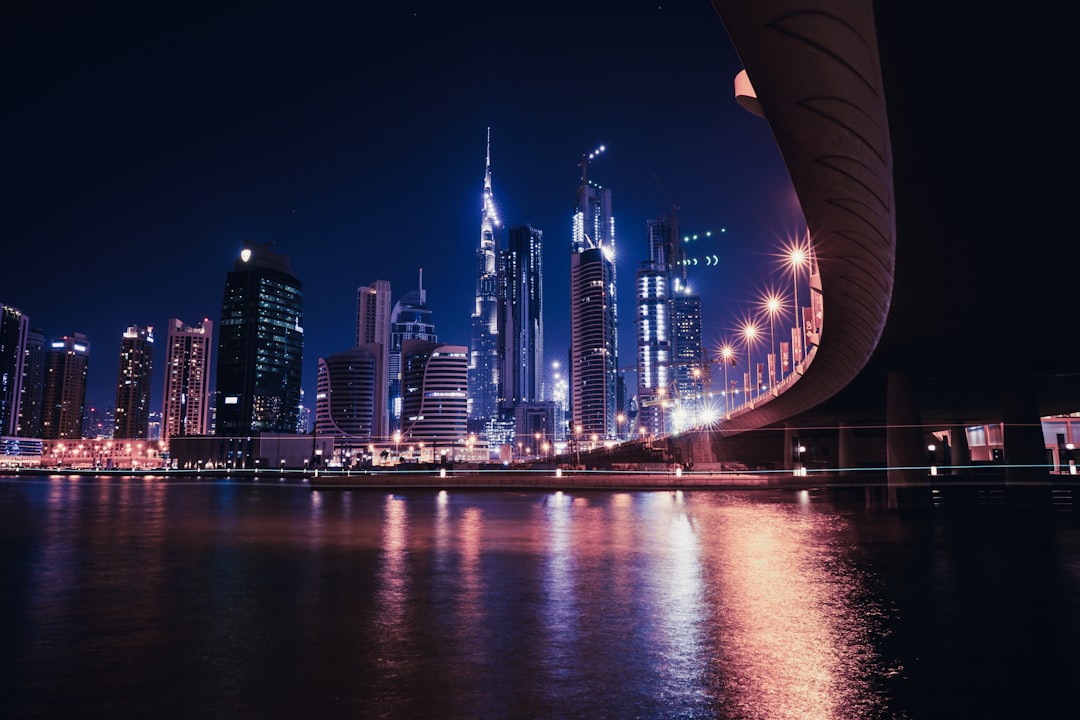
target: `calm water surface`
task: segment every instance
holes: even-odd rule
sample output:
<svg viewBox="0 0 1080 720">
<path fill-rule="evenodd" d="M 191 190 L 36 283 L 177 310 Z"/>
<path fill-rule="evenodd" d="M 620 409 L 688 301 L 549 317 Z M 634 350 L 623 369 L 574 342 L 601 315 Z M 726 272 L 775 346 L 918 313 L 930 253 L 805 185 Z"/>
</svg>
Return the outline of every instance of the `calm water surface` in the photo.
<svg viewBox="0 0 1080 720">
<path fill-rule="evenodd" d="M 72 478 L 0 478 L 0 718 L 763 718 L 1076 717 L 1074 686 L 1080 667 L 1080 527 L 1072 508 L 932 507 L 909 511 L 868 510 L 860 490 L 643 492 L 315 491 L 300 483 Z"/>
</svg>

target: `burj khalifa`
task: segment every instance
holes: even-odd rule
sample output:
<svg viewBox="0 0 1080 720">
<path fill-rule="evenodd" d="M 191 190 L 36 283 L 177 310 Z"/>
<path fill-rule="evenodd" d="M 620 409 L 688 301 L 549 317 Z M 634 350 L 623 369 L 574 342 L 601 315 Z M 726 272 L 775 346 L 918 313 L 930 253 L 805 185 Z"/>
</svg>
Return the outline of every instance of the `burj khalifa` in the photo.
<svg viewBox="0 0 1080 720">
<path fill-rule="evenodd" d="M 493 198 L 492 185 L 490 128 L 487 128 L 486 158 L 481 215 L 480 243 L 476 252 L 477 270 L 475 309 L 472 315 L 472 331 L 468 374 L 469 426 L 471 432 L 483 433 L 487 423 L 497 415 L 500 381 L 499 372 L 498 311 L 498 277 L 496 267 L 499 221 Z"/>
</svg>

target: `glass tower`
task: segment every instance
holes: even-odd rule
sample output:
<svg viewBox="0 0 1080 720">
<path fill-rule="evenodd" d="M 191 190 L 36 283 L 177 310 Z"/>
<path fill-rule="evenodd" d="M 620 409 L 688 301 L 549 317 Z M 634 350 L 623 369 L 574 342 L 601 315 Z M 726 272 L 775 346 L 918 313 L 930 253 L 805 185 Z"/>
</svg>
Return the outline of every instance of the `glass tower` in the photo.
<svg viewBox="0 0 1080 720">
<path fill-rule="evenodd" d="M 389 398 L 391 429 L 400 429 L 402 413 L 402 348 L 404 341 L 413 339 L 436 343 L 437 339 L 431 311 L 426 304 L 426 292 L 422 287 L 422 270 L 420 270 L 420 289 L 408 293 L 395 304 L 391 318 L 389 369 L 390 385 Z"/>
<path fill-rule="evenodd" d="M 162 440 L 166 442 L 173 436 L 202 435 L 209 434 L 209 385 L 212 332 L 212 321 L 204 319 L 200 325 L 192 327 L 186 326 L 178 319 L 172 318 L 169 323 L 166 352 L 165 387 L 162 424 Z"/>
<path fill-rule="evenodd" d="M 268 244 L 258 244 L 247 241 L 226 280 L 219 333 L 216 387 L 216 434 L 220 436 L 240 436 L 263 432 L 296 434 L 300 409 L 303 342 L 302 311 L 302 284 L 293 273 L 288 257 L 273 252 Z"/>
<path fill-rule="evenodd" d="M 571 433 L 584 439 L 595 435 L 601 439 L 615 438 L 617 431 L 618 348 L 615 259 L 615 232 L 611 190 L 591 183 L 587 177 L 588 164 L 595 154 L 581 158 L 582 182 L 577 191 L 572 227 L 571 284 L 571 353 L 570 383 L 572 422 Z"/>
<path fill-rule="evenodd" d="M 0 304 L 0 436 L 16 436 L 18 427 L 24 368 L 26 344 L 29 321 L 28 317 L 16 308 Z"/>
<path fill-rule="evenodd" d="M 130 326 L 121 337 L 120 358 L 117 386 L 113 437 L 120 439 L 145 439 L 148 435 L 154 337 L 152 327 Z"/>
<path fill-rule="evenodd" d="M 480 243 L 476 251 L 477 267 L 475 308 L 471 317 L 472 337 L 469 358 L 468 381 L 469 423 L 477 433 L 483 434 L 485 425 L 497 413 L 500 387 L 499 306 L 496 260 L 498 252 L 498 231 L 500 224 L 493 198 L 491 177 L 490 128 L 488 128 L 486 161 L 482 201 Z"/>
</svg>

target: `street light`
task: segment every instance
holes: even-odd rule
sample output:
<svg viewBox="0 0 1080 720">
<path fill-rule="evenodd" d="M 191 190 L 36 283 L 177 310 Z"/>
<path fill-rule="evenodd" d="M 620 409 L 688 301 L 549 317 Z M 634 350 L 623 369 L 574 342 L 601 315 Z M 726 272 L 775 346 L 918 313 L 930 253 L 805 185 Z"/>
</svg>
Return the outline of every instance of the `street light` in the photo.
<svg viewBox="0 0 1080 720">
<path fill-rule="evenodd" d="M 748 401 L 752 403 L 754 392 L 749 388 L 753 388 L 756 383 L 756 379 L 753 366 L 751 360 L 751 346 L 757 334 L 757 329 L 756 324 L 752 321 L 745 321 L 741 331 L 744 337 L 746 346 L 749 375 L 748 392 Z"/>
<path fill-rule="evenodd" d="M 762 305 L 769 318 L 770 340 L 769 355 L 772 360 L 769 370 L 769 383 L 774 395 L 776 395 L 776 367 L 774 325 L 775 316 L 779 313 L 782 308 L 782 303 L 780 298 L 775 292 L 771 292 L 762 299 Z"/>
<path fill-rule="evenodd" d="M 793 276 L 793 308 L 794 328 L 798 331 L 802 324 L 799 317 L 798 286 L 798 277 L 799 269 L 809 260 L 808 255 L 809 237 L 805 246 L 801 240 L 795 240 L 792 244 L 785 248 L 786 262 L 791 267 Z M 792 372 L 794 372 L 794 361 L 792 364 Z"/>
<path fill-rule="evenodd" d="M 728 380 L 728 365 L 733 364 L 734 348 L 729 344 L 725 344 L 720 349 L 720 355 L 722 359 L 722 363 L 724 368 L 724 378 L 725 386 L 724 390 L 725 402 L 725 418 L 730 418 L 730 386 Z"/>
<path fill-rule="evenodd" d="M 620 412 L 616 415 L 617 427 L 617 439 L 621 442 L 622 439 L 621 428 L 626 419 L 626 415 Z"/>
</svg>

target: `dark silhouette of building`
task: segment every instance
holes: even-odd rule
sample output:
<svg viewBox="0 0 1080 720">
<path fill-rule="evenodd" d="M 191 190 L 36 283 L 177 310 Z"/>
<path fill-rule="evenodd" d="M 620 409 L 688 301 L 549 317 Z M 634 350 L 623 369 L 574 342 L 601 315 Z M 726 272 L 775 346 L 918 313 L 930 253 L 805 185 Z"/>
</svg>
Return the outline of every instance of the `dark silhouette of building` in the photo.
<svg viewBox="0 0 1080 720">
<path fill-rule="evenodd" d="M 220 436 L 242 436 L 263 432 L 295 434 L 301 400 L 303 340 L 302 311 L 303 285 L 294 274 L 287 256 L 272 252 L 270 244 L 257 244 L 246 240 L 242 251 L 226 278 L 219 333 L 216 381 L 216 434 Z"/>
<path fill-rule="evenodd" d="M 148 435 L 150 394 L 153 362 L 153 327 L 131 326 L 124 333 L 121 340 L 113 437 L 120 439 L 146 439 Z"/>
<path fill-rule="evenodd" d="M 83 417 L 85 405 L 90 345 L 85 335 L 80 332 L 50 341 L 45 357 L 45 381 L 43 395 L 43 414 L 41 437 L 48 440 L 82 439 Z"/>
</svg>

